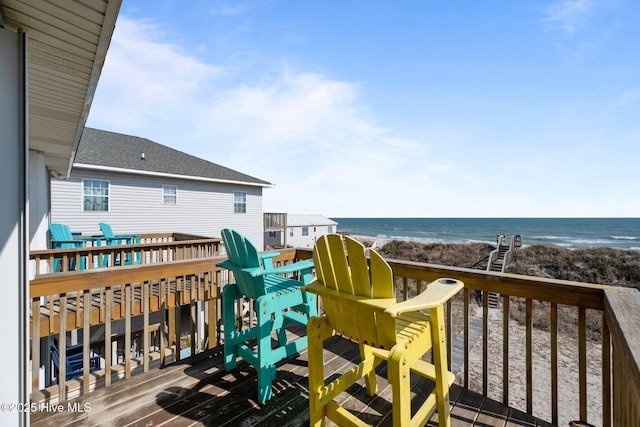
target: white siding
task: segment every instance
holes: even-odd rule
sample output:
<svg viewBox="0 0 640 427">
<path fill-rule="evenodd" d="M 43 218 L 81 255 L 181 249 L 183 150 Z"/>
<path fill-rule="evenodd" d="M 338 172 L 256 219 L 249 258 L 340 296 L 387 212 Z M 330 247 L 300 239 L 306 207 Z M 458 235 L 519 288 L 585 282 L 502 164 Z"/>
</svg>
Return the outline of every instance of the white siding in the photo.
<svg viewBox="0 0 640 427">
<path fill-rule="evenodd" d="M 263 246 L 262 187 L 206 182 L 175 178 L 149 177 L 131 174 L 94 171 L 79 169 L 73 170 L 69 179 L 65 181 L 51 180 L 51 222 L 67 224 L 73 232 L 80 232 L 86 235 L 100 235 L 99 222 L 109 223 L 116 234 L 169 233 L 180 232 L 212 237 L 220 237 L 220 230 L 227 227 L 235 229 L 249 238 L 260 250 Z M 83 179 L 109 180 L 109 212 L 84 212 L 82 203 Z M 247 193 L 247 214 L 234 214 L 233 191 L 243 191 Z M 177 205 L 163 205 L 162 185 L 172 185 L 177 187 Z"/>
<path fill-rule="evenodd" d="M 278 231 L 265 231 L 264 234 L 264 244 L 266 245 L 270 245 L 274 246 L 278 245 L 283 245 L 284 240 L 282 231 L 276 230 Z M 271 235 L 272 233 L 274 236 L 273 238 Z"/>
<path fill-rule="evenodd" d="M 48 231 L 50 202 L 49 195 L 49 172 L 45 166 L 45 158 L 44 154 L 29 150 L 29 155 L 29 218 L 30 250 L 39 250 L 48 248 Z M 36 264 L 34 261 L 29 261 L 29 280 L 35 276 Z M 39 267 L 42 272 L 48 271 L 48 261 L 41 261 Z"/>
<path fill-rule="evenodd" d="M 304 248 L 313 248 L 318 237 L 329 233 L 330 227 L 334 234 L 336 231 L 336 225 L 308 225 L 308 236 L 302 236 L 302 226 L 287 227 L 287 244 L 288 246 Z M 293 236 L 291 236 L 291 231 L 293 231 Z"/>
</svg>

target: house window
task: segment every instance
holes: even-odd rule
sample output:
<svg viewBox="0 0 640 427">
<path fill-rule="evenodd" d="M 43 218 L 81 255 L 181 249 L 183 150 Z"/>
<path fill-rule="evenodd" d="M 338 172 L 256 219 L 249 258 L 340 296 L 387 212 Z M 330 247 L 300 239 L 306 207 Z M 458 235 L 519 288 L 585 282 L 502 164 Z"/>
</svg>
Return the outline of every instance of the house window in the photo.
<svg viewBox="0 0 640 427">
<path fill-rule="evenodd" d="M 293 228 L 289 228 L 289 236 L 292 237 L 294 236 L 294 232 Z"/>
<path fill-rule="evenodd" d="M 302 236 L 308 236 L 309 234 L 309 227 L 302 227 Z"/>
<path fill-rule="evenodd" d="M 167 186 L 163 185 L 162 190 L 163 188 L 163 204 L 168 205 L 176 205 L 177 203 L 177 187 L 175 186 Z"/>
<path fill-rule="evenodd" d="M 327 230 L 329 234 L 333 233 L 333 226 L 329 226 L 328 225 Z"/>
<path fill-rule="evenodd" d="M 234 192 L 234 213 L 239 214 L 245 214 L 246 212 L 246 192 Z"/>
<path fill-rule="evenodd" d="M 269 234 L 269 238 L 276 238 L 277 236 L 275 231 L 270 231 Z"/>
<path fill-rule="evenodd" d="M 109 181 L 95 180 L 83 180 L 83 211 L 109 211 Z"/>
</svg>

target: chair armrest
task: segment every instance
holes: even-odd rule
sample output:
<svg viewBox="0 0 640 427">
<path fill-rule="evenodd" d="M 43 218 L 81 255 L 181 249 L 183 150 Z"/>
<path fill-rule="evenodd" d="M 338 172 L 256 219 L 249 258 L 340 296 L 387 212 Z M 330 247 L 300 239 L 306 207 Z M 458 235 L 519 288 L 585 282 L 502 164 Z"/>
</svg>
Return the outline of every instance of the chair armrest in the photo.
<svg viewBox="0 0 640 427">
<path fill-rule="evenodd" d="M 127 239 L 139 239 L 139 235 L 115 235 L 114 238 Z"/>
<path fill-rule="evenodd" d="M 83 367 L 83 361 L 80 357 L 80 359 L 71 359 L 67 358 L 66 362 L 68 367 L 73 371 L 77 371 L 82 369 Z"/>
<path fill-rule="evenodd" d="M 115 235 L 113 240 L 123 240 L 127 241 L 124 243 L 129 244 L 135 244 L 139 243 L 139 235 Z"/>
<path fill-rule="evenodd" d="M 82 353 L 73 354 L 66 357 L 66 359 L 70 364 L 71 365 L 75 365 L 80 364 L 80 366 L 82 366 L 83 360 L 83 353 L 81 352 Z M 97 363 L 99 366 L 100 358 L 102 358 L 98 355 L 95 355 L 95 353 L 91 352 L 89 357 L 90 365 L 93 365 Z"/>
<path fill-rule="evenodd" d="M 291 264 L 276 268 L 264 269 L 260 267 L 255 267 L 243 268 L 239 267 L 228 260 L 219 263 L 215 265 L 233 271 L 241 271 L 249 274 L 254 277 L 272 274 L 282 274 L 295 272 L 313 268 L 314 266 L 313 260 L 304 260 Z"/>
<path fill-rule="evenodd" d="M 280 254 L 279 252 L 265 252 L 261 253 L 258 253 L 258 257 L 264 269 L 269 269 L 273 268 L 273 263 L 272 259 Z"/>
<path fill-rule="evenodd" d="M 78 361 L 82 361 L 82 358 L 83 354 L 81 353 L 77 353 L 75 354 L 71 354 L 67 356 L 67 360 L 71 363 L 75 363 Z"/>
<path fill-rule="evenodd" d="M 296 272 L 300 271 L 314 268 L 314 263 L 312 259 L 300 261 L 290 264 L 279 267 L 261 270 L 254 273 L 251 275 L 257 276 L 271 274 L 282 274 Z"/>
<path fill-rule="evenodd" d="M 79 344 L 75 345 L 66 347 L 66 356 L 68 357 L 73 356 L 78 354 L 82 354 L 83 350 L 83 344 Z"/>
<path fill-rule="evenodd" d="M 315 280 L 307 285 L 299 289 L 305 292 L 309 292 L 317 295 L 323 299 L 339 301 L 347 304 L 350 306 L 363 305 L 374 311 L 380 312 L 384 312 L 387 308 L 396 304 L 396 299 L 392 297 L 390 298 L 376 298 L 365 296 L 349 294 L 349 293 L 337 291 L 320 284 Z"/>
<path fill-rule="evenodd" d="M 118 237 L 108 238 L 103 238 L 108 242 L 106 243 L 115 242 L 120 245 L 129 245 L 134 243 L 136 241 L 132 238 L 131 238 L 116 236 Z"/>
<path fill-rule="evenodd" d="M 229 260 L 228 259 L 224 261 L 216 264 L 217 267 L 221 267 L 232 271 L 241 271 L 250 272 L 256 269 L 261 269 L 261 267 L 256 267 L 244 268 L 240 267 Z"/>
<path fill-rule="evenodd" d="M 442 278 L 432 282 L 427 286 L 426 290 L 410 299 L 394 305 L 384 310 L 388 315 L 395 317 L 403 313 L 428 309 L 442 305 L 450 299 L 462 289 L 464 285 L 461 281 L 454 279 Z"/>
<path fill-rule="evenodd" d="M 93 372 L 99 369 L 100 369 L 100 361 L 101 357 L 99 356 L 94 356 L 90 358 L 90 372 Z"/>
<path fill-rule="evenodd" d="M 270 258 L 276 257 L 276 256 L 280 255 L 280 252 L 261 252 L 263 253 L 258 253 L 258 255 L 259 259 Z"/>
<path fill-rule="evenodd" d="M 301 290 L 315 294 L 323 298 L 334 300 L 338 300 L 351 303 L 355 303 L 367 306 L 372 309 L 380 312 L 385 311 L 388 307 L 397 305 L 395 298 L 376 298 L 365 296 L 355 295 L 335 290 L 320 284 L 315 280 L 308 285 L 302 287 Z"/>
</svg>

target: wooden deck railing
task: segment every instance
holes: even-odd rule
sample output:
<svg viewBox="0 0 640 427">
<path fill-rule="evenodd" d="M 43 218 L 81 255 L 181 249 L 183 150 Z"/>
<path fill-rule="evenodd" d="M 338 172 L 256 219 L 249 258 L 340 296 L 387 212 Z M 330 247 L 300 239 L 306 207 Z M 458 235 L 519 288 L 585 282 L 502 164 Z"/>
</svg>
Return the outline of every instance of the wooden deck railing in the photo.
<svg viewBox="0 0 640 427">
<path fill-rule="evenodd" d="M 265 231 L 281 231 L 286 229 L 287 225 L 287 213 L 268 213 L 264 212 L 263 215 L 263 226 Z"/>
<path fill-rule="evenodd" d="M 613 404 L 612 409 L 615 425 L 640 425 L 640 293 L 636 290 L 618 288 L 605 290 L 605 305 L 604 310 L 605 324 L 609 330 L 614 351 L 612 359 L 613 373 Z"/>
<path fill-rule="evenodd" d="M 640 291 L 631 289 L 449 267 L 389 259 L 399 291 L 399 300 L 408 297 L 436 278 L 453 277 L 466 283 L 463 291 L 447 307 L 449 343 L 453 348 L 455 336 L 463 337 L 463 360 L 459 381 L 463 386 L 552 423 L 563 425 L 565 416 L 600 425 L 640 425 Z M 204 315 L 206 349 L 219 344 L 219 291 L 226 280 L 225 273 L 214 267 L 222 258 L 214 257 L 164 263 L 43 275 L 31 281 L 32 311 L 40 322 L 32 322 L 32 337 L 56 336 L 62 355 L 66 344 L 66 332 L 74 328 L 83 328 L 83 342 L 89 342 L 88 330 L 91 325 L 105 325 L 105 342 L 110 340 L 109 324 L 121 318 L 127 323 L 125 338 L 132 335 L 131 319 L 137 315 L 144 316 L 143 370 L 151 358 L 149 314 L 156 311 L 164 313 L 157 327 L 161 336 L 159 352 L 161 358 L 169 346 L 178 358 L 181 345 L 176 334 L 180 305 L 190 305 L 190 325 L 196 325 Z M 96 374 L 85 369 L 80 381 L 86 394 L 92 376 L 108 385 L 118 366 L 105 351 L 103 369 Z M 311 250 L 282 250 L 277 262 L 284 263 L 311 257 Z M 499 293 L 502 299 L 499 309 L 489 309 L 486 296 L 488 292 Z M 32 400 L 49 399 L 34 375 Z M 32 349 L 34 373 L 39 367 L 39 340 L 34 339 Z M 197 351 L 196 340 L 204 338 L 191 328 L 191 355 Z M 478 320 L 481 325 L 478 343 L 472 343 L 473 326 Z M 547 318 L 549 332 L 542 332 L 533 324 Z M 130 375 L 132 360 L 125 354 L 124 375 Z M 84 364 L 88 366 L 91 347 L 84 345 Z M 59 399 L 65 400 L 65 382 L 58 386 Z M 600 327 L 594 332 L 589 327 L 593 318 L 599 319 Z M 540 388 L 537 384 L 542 376 L 548 377 L 548 385 Z M 477 307 L 474 296 L 481 292 L 481 307 Z M 592 375 L 600 378 L 598 387 L 593 386 Z M 575 361 L 567 362 L 567 354 L 575 354 Z M 575 378 L 575 386 L 571 386 L 567 376 Z M 573 318 L 577 319 L 575 327 L 567 325 Z M 195 310 L 201 300 L 205 309 Z M 566 402 L 573 398 L 575 402 L 573 407 Z M 247 316 L 253 316 L 249 303 Z M 560 372 L 566 362 L 568 371 Z M 514 320 L 521 314 L 522 321 Z"/>
<path fill-rule="evenodd" d="M 32 398 L 33 403 L 66 401 L 68 390 L 79 384 L 85 394 L 99 382 L 108 386 L 114 378 L 129 378 L 135 367 L 147 372 L 152 359 L 163 365 L 167 354 L 174 360 L 182 358 L 180 352 L 185 346 L 180 337 L 181 326 L 188 322 L 189 332 L 186 338 L 191 356 L 206 348 L 214 348 L 220 344 L 220 307 L 219 292 L 228 279 L 227 271 L 216 266 L 224 257 L 208 257 L 110 268 L 101 268 L 40 275 L 30 281 L 30 287 Z M 42 339 L 56 339 L 60 356 L 58 378 L 66 378 L 65 366 L 68 335 L 70 331 L 81 331 L 83 350 L 83 375 L 79 379 L 58 382 L 57 388 L 48 387 L 40 381 Z M 124 341 L 123 361 L 113 360 L 112 347 L 117 322 L 125 322 L 121 335 Z M 102 369 L 90 373 L 89 362 L 97 344 L 102 350 Z M 291 262 L 296 256 L 295 250 L 281 250 L 281 255 L 273 259 L 276 266 Z M 141 358 L 133 360 L 130 351 L 134 334 L 141 336 Z M 181 322 L 181 307 L 189 307 L 188 321 Z M 157 334 L 160 341 L 152 347 L 151 336 Z M 139 330 L 132 326 L 136 319 L 142 325 Z M 151 314 L 156 316 L 156 324 L 151 324 Z"/>
<path fill-rule="evenodd" d="M 456 331 L 456 323 L 461 322 L 465 338 L 462 383 L 464 387 L 511 406 L 519 406 L 512 397 L 519 385 L 523 385 L 524 401 L 521 410 L 554 424 L 566 425 L 566 416 L 597 425 L 640 425 L 640 298 L 639 290 L 541 278 L 390 260 L 394 274 L 403 294 L 407 295 L 439 277 L 452 277 L 464 282 L 465 286 L 462 297 L 450 303 L 448 311 L 449 331 Z M 474 292 L 482 292 L 481 318 L 482 322 L 480 361 L 476 364 L 472 362 L 470 308 L 475 304 L 470 296 Z M 544 345 L 534 344 L 534 337 L 542 334 L 532 325 L 540 316 L 547 317 L 549 326 L 548 339 Z M 558 330 L 571 318 L 577 318 L 577 345 Z M 572 370 L 560 377 L 559 372 L 560 360 L 566 359 L 566 353 L 576 355 Z M 501 307 L 493 311 L 490 318 L 487 295 L 490 291 L 502 295 Z M 523 337 L 514 337 L 513 318 L 517 311 L 523 311 Z M 512 373 L 514 358 L 524 354 L 524 380 Z M 599 332 L 588 330 L 588 320 L 594 317 L 601 318 Z M 549 385 L 536 393 L 534 386 L 541 376 L 548 376 Z M 600 387 L 591 387 L 594 365 L 601 379 Z M 600 342 L 601 352 L 595 355 L 587 348 L 592 348 L 594 339 Z M 558 315 L 558 308 L 575 312 L 561 321 Z M 567 376 L 577 376 L 577 386 L 569 388 Z M 502 346 L 494 360 L 490 356 L 496 345 Z M 540 365 L 539 354 L 546 372 L 539 372 L 533 368 Z M 574 408 L 566 404 L 574 397 L 576 403 Z M 499 333 L 491 326 L 492 322 L 499 324 Z M 475 383 L 469 379 L 475 373 L 479 380 Z M 455 313 L 462 311 L 462 318 L 455 319 Z M 562 351 L 565 345 L 574 346 L 567 351 Z M 449 344 L 454 341 L 451 333 Z M 561 413 L 560 408 L 568 413 Z"/>
<path fill-rule="evenodd" d="M 156 234 L 152 235 L 141 235 L 141 243 L 133 245 L 112 245 L 90 246 L 78 248 L 39 250 L 30 252 L 31 271 L 38 275 L 45 271 L 50 271 L 54 263 L 54 259 L 59 259 L 62 271 L 69 271 L 70 260 L 74 260 L 73 266 L 80 266 L 83 259 L 87 270 L 107 266 L 114 266 L 116 260 L 134 259 L 134 263 L 142 264 L 208 257 L 219 255 L 221 239 L 217 238 L 198 238 L 194 236 L 170 234 Z"/>
</svg>

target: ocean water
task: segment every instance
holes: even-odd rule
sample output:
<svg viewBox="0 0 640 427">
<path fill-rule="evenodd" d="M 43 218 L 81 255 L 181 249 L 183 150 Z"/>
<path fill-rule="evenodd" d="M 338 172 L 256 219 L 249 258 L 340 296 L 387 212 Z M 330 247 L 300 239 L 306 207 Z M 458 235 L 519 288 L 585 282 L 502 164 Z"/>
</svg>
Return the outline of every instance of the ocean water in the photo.
<svg viewBox="0 0 640 427">
<path fill-rule="evenodd" d="M 382 240 L 398 239 L 429 243 L 433 242 L 452 243 L 484 242 L 496 244 L 497 234 L 504 234 L 509 240 L 514 233 L 522 235 L 523 246 L 539 244 L 560 246 L 570 248 L 610 247 L 614 248 L 640 250 L 640 218 L 331 218 L 338 223 L 337 231 L 348 232 L 352 235 Z"/>
</svg>

